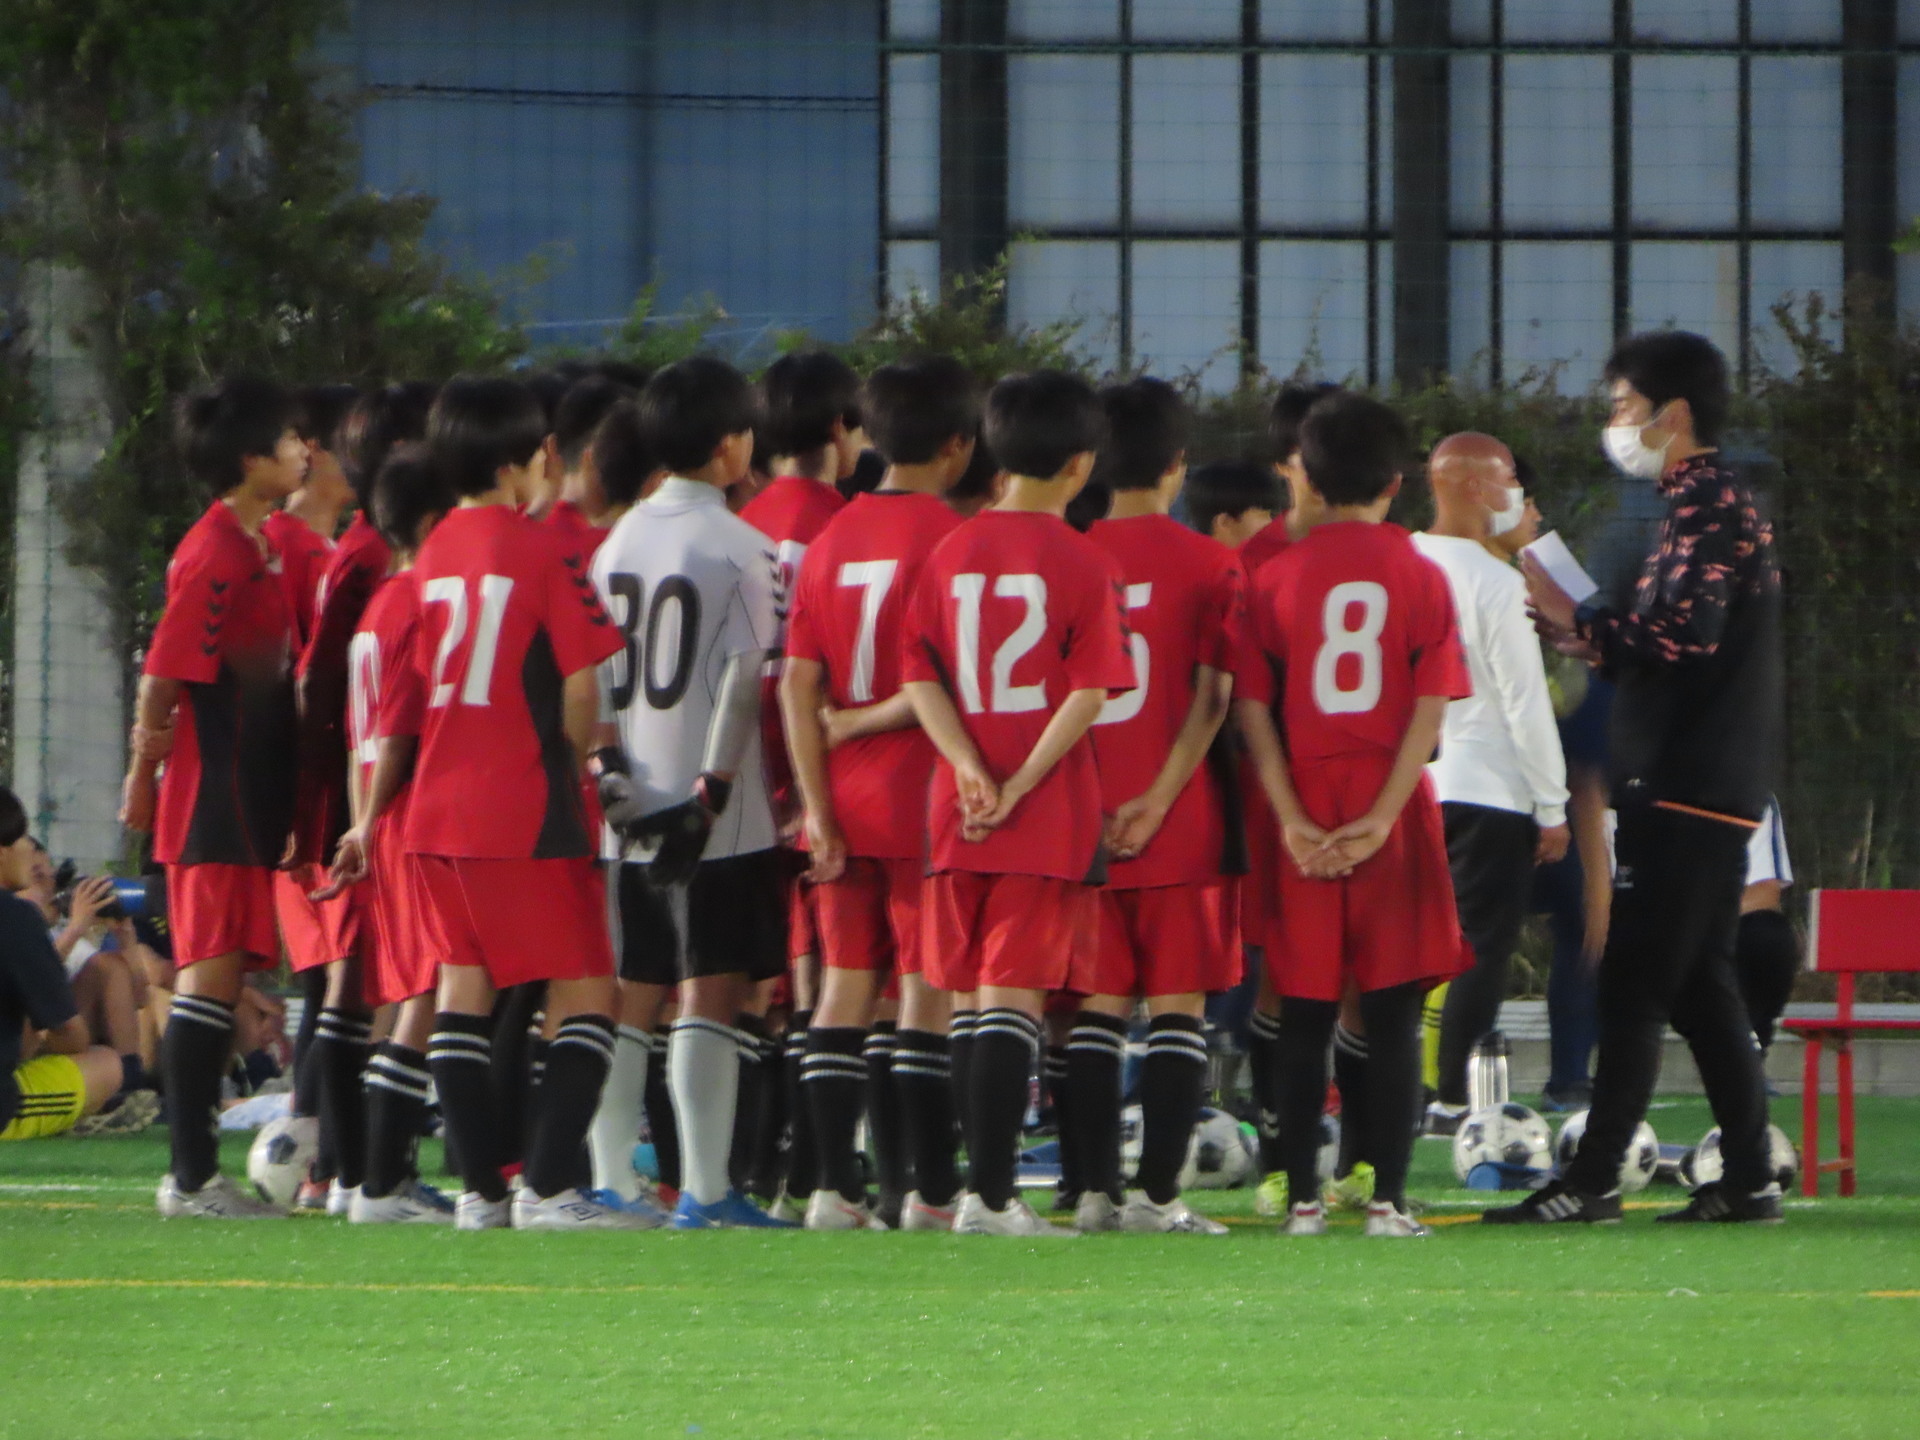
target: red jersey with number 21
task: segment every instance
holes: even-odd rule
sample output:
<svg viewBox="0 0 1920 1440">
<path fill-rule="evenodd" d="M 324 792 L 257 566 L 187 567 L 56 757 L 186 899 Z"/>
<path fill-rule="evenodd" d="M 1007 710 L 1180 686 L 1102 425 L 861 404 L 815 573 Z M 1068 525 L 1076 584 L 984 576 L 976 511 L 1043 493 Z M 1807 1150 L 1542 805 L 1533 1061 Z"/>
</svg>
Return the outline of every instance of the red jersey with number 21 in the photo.
<svg viewBox="0 0 1920 1440">
<path fill-rule="evenodd" d="M 992 777 L 1003 782 L 1019 768 L 1070 691 L 1093 689 L 1119 693 L 1133 688 L 1134 675 L 1121 608 L 1118 570 L 1105 554 L 1058 517 L 1040 513 L 989 510 L 964 523 L 936 547 L 921 573 L 906 634 L 902 680 L 943 683 Z M 1099 782 L 1091 741 L 1083 736 L 1020 803 L 1007 823 L 978 842 L 962 838 L 954 772 L 945 762 L 937 763 L 929 795 L 930 869 L 1038 875 L 1080 882 L 1092 875 L 1103 822 Z"/>
<path fill-rule="evenodd" d="M 413 657 L 427 696 L 407 831 L 407 848 L 414 853 L 467 858 L 568 858 L 593 854 L 574 755 L 563 725 L 563 680 L 622 650 L 622 638 L 601 604 L 583 553 L 546 526 L 505 505 L 456 508 L 427 537 L 409 577 L 419 593 L 420 618 Z"/>
<path fill-rule="evenodd" d="M 1446 576 L 1414 547 L 1408 533 L 1396 525 L 1344 521 L 1320 525 L 1261 568 L 1250 607 L 1249 628 L 1256 657 L 1239 680 L 1245 697 L 1279 702 L 1279 718 L 1291 765 L 1298 768 L 1352 753 L 1397 753 L 1419 697 L 1461 698 L 1472 692 Z"/>
</svg>

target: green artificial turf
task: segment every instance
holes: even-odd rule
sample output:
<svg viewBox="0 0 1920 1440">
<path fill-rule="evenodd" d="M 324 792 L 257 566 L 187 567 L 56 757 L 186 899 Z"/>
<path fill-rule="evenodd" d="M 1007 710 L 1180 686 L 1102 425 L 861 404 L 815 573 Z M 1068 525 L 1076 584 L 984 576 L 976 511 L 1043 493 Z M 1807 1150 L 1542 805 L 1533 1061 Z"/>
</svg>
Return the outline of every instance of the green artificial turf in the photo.
<svg viewBox="0 0 1920 1440">
<path fill-rule="evenodd" d="M 231 1226 L 157 1220 L 150 1207 L 164 1136 L 7 1145 L 0 1156 L 0 1435 L 117 1437 L 458 1436 L 880 1437 L 913 1436 L 1661 1437 L 1901 1436 L 1920 1426 L 1920 1102 L 1862 1102 L 1863 1197 L 1793 1205 L 1784 1227 L 1668 1229 L 1638 1208 L 1617 1228 L 1513 1232 L 1468 1224 L 1471 1197 L 1454 1189 L 1444 1144 L 1421 1142 L 1415 1179 L 1436 1233 L 1421 1243 L 1366 1243 L 1350 1223 L 1320 1241 L 1287 1241 L 1251 1215 L 1250 1191 L 1198 1196 L 1205 1208 L 1237 1222 L 1230 1238 L 1107 1236 L 1049 1243 L 863 1234 L 459 1235 L 440 1229 L 367 1230 L 320 1218 Z M 1651 1117 L 1666 1140 L 1691 1140 L 1708 1124 L 1698 1103 L 1680 1103 Z M 1656 1187 L 1639 1199 L 1670 1206 L 1680 1192 Z"/>
</svg>

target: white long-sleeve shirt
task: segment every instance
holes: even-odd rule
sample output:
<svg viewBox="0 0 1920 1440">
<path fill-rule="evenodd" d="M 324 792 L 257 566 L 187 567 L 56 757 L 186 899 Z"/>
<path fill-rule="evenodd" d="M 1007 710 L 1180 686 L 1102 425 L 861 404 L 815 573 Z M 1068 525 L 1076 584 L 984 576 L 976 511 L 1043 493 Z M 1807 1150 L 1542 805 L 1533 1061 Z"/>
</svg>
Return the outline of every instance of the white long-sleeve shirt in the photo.
<svg viewBox="0 0 1920 1440">
<path fill-rule="evenodd" d="M 1413 536 L 1414 544 L 1445 573 L 1452 593 L 1473 684 L 1473 696 L 1451 702 L 1446 710 L 1438 758 L 1428 766 L 1440 801 L 1474 804 L 1532 815 L 1542 828 L 1564 824 L 1567 795 L 1565 767 L 1539 643 L 1525 612 L 1526 586 L 1520 573 L 1473 540 L 1422 533 Z"/>
</svg>

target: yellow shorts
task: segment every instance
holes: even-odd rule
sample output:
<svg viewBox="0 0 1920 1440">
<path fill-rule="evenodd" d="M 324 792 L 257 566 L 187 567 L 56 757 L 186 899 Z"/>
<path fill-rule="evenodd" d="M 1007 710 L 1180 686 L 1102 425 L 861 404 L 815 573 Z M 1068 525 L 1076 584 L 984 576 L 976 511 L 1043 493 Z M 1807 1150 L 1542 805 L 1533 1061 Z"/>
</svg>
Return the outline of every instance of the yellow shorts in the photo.
<svg viewBox="0 0 1920 1440">
<path fill-rule="evenodd" d="M 0 1132 L 0 1142 L 57 1136 L 71 1129 L 84 1114 L 85 1082 L 79 1066 L 69 1055 L 47 1054 L 30 1060 L 16 1068 L 12 1075 L 20 1093 L 20 1104 L 12 1120 Z"/>
</svg>

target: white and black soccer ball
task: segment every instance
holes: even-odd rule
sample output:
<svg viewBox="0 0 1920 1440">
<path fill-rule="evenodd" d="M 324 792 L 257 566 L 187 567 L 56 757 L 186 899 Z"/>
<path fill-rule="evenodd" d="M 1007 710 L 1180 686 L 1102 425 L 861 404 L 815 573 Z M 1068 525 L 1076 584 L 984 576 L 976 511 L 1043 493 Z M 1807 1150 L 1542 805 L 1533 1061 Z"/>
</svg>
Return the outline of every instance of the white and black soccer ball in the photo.
<svg viewBox="0 0 1920 1440">
<path fill-rule="evenodd" d="M 1182 1189 L 1226 1189 L 1245 1185 L 1253 1176 L 1258 1165 L 1254 1141 L 1236 1118 L 1225 1112 L 1209 1108 L 1201 1112 L 1179 1180 Z"/>
<path fill-rule="evenodd" d="M 1341 1123 L 1338 1117 L 1323 1113 L 1319 1121 L 1320 1141 L 1316 1159 L 1317 1175 L 1322 1184 L 1334 1178 L 1338 1165 L 1341 1141 Z"/>
<path fill-rule="evenodd" d="M 318 1152 L 318 1119 L 310 1116 L 285 1116 L 271 1121 L 258 1132 L 248 1153 L 247 1176 L 262 1199 L 271 1205 L 290 1210 Z"/>
<path fill-rule="evenodd" d="M 1622 1192 L 1631 1193 L 1647 1188 L 1659 1167 L 1660 1149 L 1657 1134 L 1644 1119 L 1637 1127 L 1617 1176 L 1617 1185 Z M 1587 1125 L 1589 1110 L 1582 1109 L 1568 1117 L 1561 1129 L 1554 1148 L 1557 1173 L 1565 1175 L 1577 1151 Z"/>
<path fill-rule="evenodd" d="M 1680 1164 L 1680 1179 L 1689 1190 L 1724 1178 L 1724 1160 L 1721 1150 L 1721 1130 L 1716 1126 L 1709 1130 L 1699 1143 L 1687 1152 Z M 1800 1158 L 1794 1143 L 1779 1126 L 1771 1124 L 1768 1128 L 1769 1170 L 1771 1179 L 1785 1191 L 1790 1189 L 1799 1172 Z"/>
<path fill-rule="evenodd" d="M 1476 1165 L 1492 1163 L 1545 1172 L 1551 1169 L 1553 1136 L 1545 1120 L 1529 1108 L 1514 1101 L 1474 1111 L 1462 1120 L 1453 1138 L 1453 1163 L 1456 1176 L 1464 1185 Z"/>
<path fill-rule="evenodd" d="M 1122 1128 L 1121 1164 L 1123 1177 L 1130 1180 L 1135 1176 L 1142 1155 L 1144 1131 L 1143 1108 L 1137 1103 L 1124 1107 L 1121 1118 Z"/>
</svg>

